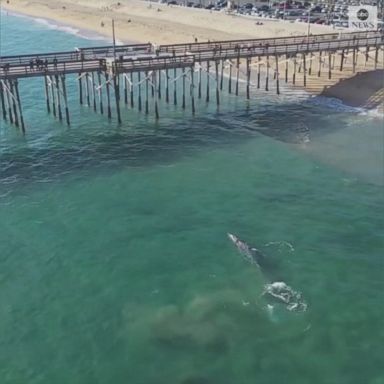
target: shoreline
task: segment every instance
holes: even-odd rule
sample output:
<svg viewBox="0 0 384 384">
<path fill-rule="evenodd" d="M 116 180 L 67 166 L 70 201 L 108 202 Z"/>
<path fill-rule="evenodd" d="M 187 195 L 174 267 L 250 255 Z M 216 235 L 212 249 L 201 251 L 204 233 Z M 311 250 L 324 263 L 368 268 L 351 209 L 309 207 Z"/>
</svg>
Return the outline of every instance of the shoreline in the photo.
<svg viewBox="0 0 384 384">
<path fill-rule="evenodd" d="M 307 23 L 291 23 L 287 21 L 274 21 L 264 20 L 262 27 L 255 25 L 255 19 L 233 15 L 228 15 L 222 12 L 209 12 L 208 10 L 145 2 L 141 0 L 124 0 L 117 3 L 111 0 L 100 0 L 93 3 L 83 0 L 38 0 L 12 0 L 7 4 L 0 5 L 3 9 L 39 18 L 54 20 L 73 27 L 94 31 L 106 37 L 112 37 L 111 20 L 115 19 L 116 36 L 123 41 L 135 41 L 143 43 L 150 41 L 156 44 L 168 44 L 192 41 L 196 38 L 200 41 L 282 36 L 307 35 Z M 318 34 L 334 32 L 333 28 L 320 25 L 312 25 L 312 33 Z"/>
<path fill-rule="evenodd" d="M 112 41 L 109 35 L 99 33 L 98 31 L 93 30 L 84 28 L 80 28 L 71 24 L 58 21 L 53 18 L 41 17 L 34 16 L 20 11 L 6 10 L 0 8 L 0 19 L 5 13 L 5 17 L 7 16 L 18 17 L 31 20 L 37 24 L 45 26 L 51 30 L 56 30 L 73 35 L 86 40 L 100 41 L 104 41 L 108 44 L 112 44 Z M 118 39 L 116 42 L 117 45 L 130 44 L 135 44 L 135 41 L 124 42 Z"/>
<path fill-rule="evenodd" d="M 181 41 L 177 33 L 184 25 L 187 29 L 193 27 L 196 33 L 194 37 L 200 41 L 199 36 L 203 33 L 210 37 L 212 42 L 218 35 L 222 39 L 228 38 L 271 37 L 285 35 L 299 35 L 307 26 L 302 23 L 278 22 L 274 21 L 270 22 L 269 30 L 260 37 L 260 33 L 255 36 L 250 34 L 249 25 L 250 21 L 254 33 L 262 31 L 253 25 L 254 21 L 237 16 L 232 16 L 221 13 L 211 13 L 205 10 L 182 7 L 172 7 L 162 4 L 149 3 L 139 0 L 128 0 L 118 3 L 114 3 L 109 0 L 102 0 L 98 2 L 99 8 L 95 5 L 84 5 L 85 0 L 66 0 L 62 2 L 55 0 L 28 1 L 24 0 L 10 0 L 9 4 L 1 5 L 1 15 L 8 12 L 10 16 L 29 18 L 50 28 L 73 34 L 84 39 L 105 41 L 107 45 L 112 36 L 112 30 L 109 30 L 107 20 L 103 26 L 98 25 L 99 21 L 114 18 L 118 43 L 133 43 L 147 42 L 176 43 Z M 289 88 L 305 90 L 310 95 L 318 95 L 337 99 L 347 106 L 369 109 L 383 109 L 383 93 L 376 86 L 381 80 L 380 76 L 376 74 L 376 80 L 365 83 L 363 77 L 356 76 L 362 72 L 373 70 L 364 61 L 360 55 L 356 73 L 352 73 L 346 64 L 343 72 L 334 71 L 333 77 L 330 81 L 325 74 L 319 78 L 313 74 L 307 77 L 307 86 L 303 87 L 299 73 L 295 85 L 288 81 Z M 153 6 L 165 8 L 172 15 L 175 11 L 179 16 L 178 21 L 168 23 L 175 31 L 169 40 L 167 30 L 162 30 L 164 22 L 157 19 L 162 12 L 153 10 Z M 122 18 L 131 14 L 124 11 L 128 4 L 133 4 L 135 17 L 142 17 L 140 25 L 130 40 L 125 39 L 133 21 L 133 16 L 122 26 Z M 200 21 L 195 19 L 196 14 L 200 14 L 198 19 L 212 18 L 216 23 L 211 29 L 199 28 Z M 227 28 L 228 21 L 239 26 L 239 33 L 229 33 L 222 30 Z M 104 7 L 111 7 L 120 3 L 118 16 L 111 10 L 106 11 Z M 149 33 L 153 33 L 160 28 L 160 32 L 147 39 Z M 323 26 L 318 26 L 323 33 L 330 32 Z M 144 36 L 139 35 L 143 28 L 148 30 Z M 363 91 L 352 95 L 350 89 Z M 246 24 L 245 28 L 241 30 L 241 25 Z M 371 95 L 376 101 L 370 100 Z"/>
</svg>

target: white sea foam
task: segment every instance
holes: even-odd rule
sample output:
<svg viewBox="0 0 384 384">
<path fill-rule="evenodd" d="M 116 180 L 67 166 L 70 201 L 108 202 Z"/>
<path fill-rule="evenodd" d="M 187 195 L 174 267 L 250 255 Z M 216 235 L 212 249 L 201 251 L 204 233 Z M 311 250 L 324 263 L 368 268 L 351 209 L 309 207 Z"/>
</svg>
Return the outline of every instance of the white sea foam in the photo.
<svg viewBox="0 0 384 384">
<path fill-rule="evenodd" d="M 343 103 L 342 100 L 335 98 L 323 96 L 313 96 L 308 99 L 308 102 L 311 104 L 327 107 L 341 112 L 347 112 L 358 113 L 364 111 L 364 109 L 362 108 L 355 107 L 349 106 Z"/>
<path fill-rule="evenodd" d="M 372 109 L 367 109 L 359 107 L 354 107 L 344 104 L 342 100 L 335 98 L 323 96 L 313 96 L 308 99 L 309 103 L 330 108 L 337 111 L 342 112 L 357 113 L 358 115 L 365 116 L 373 118 L 383 118 L 383 112 L 380 108 Z"/>
<path fill-rule="evenodd" d="M 379 118 L 382 119 L 384 118 L 384 114 L 383 110 L 379 108 L 374 108 L 376 109 L 366 110 L 362 110 L 359 114 L 359 115 L 364 116 L 375 118 Z"/>
<path fill-rule="evenodd" d="M 292 244 L 286 241 L 273 241 L 265 244 L 266 247 L 271 246 L 276 246 L 277 244 L 279 252 L 283 251 L 285 247 L 286 248 L 288 249 L 288 252 L 293 253 L 295 250 Z"/>
<path fill-rule="evenodd" d="M 108 37 L 95 32 L 83 29 L 80 29 L 56 22 L 52 20 L 43 18 L 38 18 L 23 14 L 7 11 L 2 10 L 1 12 L 2 16 L 3 14 L 32 20 L 36 23 L 42 25 L 48 29 L 55 30 L 74 35 L 81 38 L 88 40 L 97 40 L 104 41 L 108 43 L 112 44 L 111 39 Z M 125 43 L 119 40 L 116 40 L 116 45 L 122 45 Z"/>
<path fill-rule="evenodd" d="M 281 282 L 275 282 L 265 285 L 264 291 L 261 295 L 267 294 L 276 299 L 286 306 L 286 309 L 290 311 L 301 312 L 305 312 L 308 306 L 302 297 L 302 294 L 299 292 L 294 290 L 284 282 L 280 281 Z"/>
</svg>

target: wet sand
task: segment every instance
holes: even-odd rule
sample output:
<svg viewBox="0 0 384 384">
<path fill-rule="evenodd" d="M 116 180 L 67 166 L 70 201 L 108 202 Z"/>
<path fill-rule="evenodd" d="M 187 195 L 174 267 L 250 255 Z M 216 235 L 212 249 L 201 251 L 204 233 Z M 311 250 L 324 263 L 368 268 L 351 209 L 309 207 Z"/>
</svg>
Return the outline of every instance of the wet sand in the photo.
<svg viewBox="0 0 384 384">
<path fill-rule="evenodd" d="M 322 96 L 333 97 L 343 100 L 345 104 L 355 107 L 361 107 L 370 109 L 379 107 L 383 100 L 384 78 L 384 69 L 379 69 L 367 72 L 361 72 L 350 78 L 342 80 L 335 84 L 324 89 L 321 94 Z"/>
</svg>

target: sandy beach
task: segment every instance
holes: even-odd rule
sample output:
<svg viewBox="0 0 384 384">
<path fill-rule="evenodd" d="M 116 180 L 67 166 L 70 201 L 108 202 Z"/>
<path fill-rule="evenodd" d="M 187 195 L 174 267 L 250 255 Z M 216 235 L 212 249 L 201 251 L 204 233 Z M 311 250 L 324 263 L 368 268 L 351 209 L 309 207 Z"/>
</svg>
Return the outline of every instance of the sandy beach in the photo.
<svg viewBox="0 0 384 384">
<path fill-rule="evenodd" d="M 52 0 L 9 0 L 8 4 L 3 1 L 2 8 L 37 17 L 41 17 L 58 21 L 79 28 L 91 30 L 107 36 L 112 36 L 111 19 L 115 20 L 116 35 L 119 40 L 127 42 L 145 42 L 150 41 L 156 44 L 167 44 L 193 41 L 196 37 L 199 41 L 232 39 L 241 38 L 256 38 L 280 36 L 303 35 L 307 33 L 307 23 L 292 23 L 280 21 L 263 21 L 263 26 L 256 25 L 254 19 L 247 18 L 234 15 L 228 15 L 223 12 L 211 12 L 207 10 L 153 3 L 137 0 L 124 0 L 119 2 L 108 0 L 100 0 L 91 2 L 86 0 L 66 0 L 62 1 Z M 317 25 L 311 25 L 311 33 L 316 34 L 334 32 L 332 27 Z"/>
<path fill-rule="evenodd" d="M 307 24 L 273 20 L 263 20 L 263 25 L 256 25 L 255 19 L 248 18 L 235 15 L 229 15 L 223 12 L 211 12 L 207 10 L 181 7 L 135 0 L 123 0 L 119 2 L 108 0 L 100 0 L 91 2 L 86 0 L 66 0 L 62 1 L 54 0 L 9 0 L 8 4 L 2 1 L 2 9 L 34 17 L 49 19 L 76 28 L 95 32 L 110 38 L 112 34 L 112 19 L 114 19 L 117 39 L 124 42 L 149 42 L 159 44 L 166 44 L 197 41 L 208 41 L 244 38 L 257 38 L 302 35 L 307 35 Z M 328 70 L 324 67 L 319 77 L 315 69 L 308 77 L 305 89 L 314 94 L 324 94 L 331 97 L 336 97 L 353 106 L 376 106 L 382 103 L 382 92 L 376 88 L 381 79 L 381 71 L 375 71 L 367 82 L 365 77 L 354 76 L 358 73 L 374 70 L 373 60 L 366 61 L 362 53 L 358 58 L 356 73 L 352 73 L 351 59 L 347 62 L 342 73 L 337 70 L 338 64 L 333 65 L 332 78 L 328 79 Z M 334 27 L 311 24 L 310 33 L 317 34 L 335 32 Z M 352 98 L 349 86 L 333 87 L 349 78 L 354 78 L 347 83 L 353 82 L 353 87 L 362 92 L 353 92 Z M 295 87 L 303 88 L 302 73 L 297 76 Z M 380 53 L 378 68 L 383 68 L 383 52 Z M 368 101 L 375 94 L 375 104 Z M 312 63 L 316 62 L 315 56 Z"/>
</svg>

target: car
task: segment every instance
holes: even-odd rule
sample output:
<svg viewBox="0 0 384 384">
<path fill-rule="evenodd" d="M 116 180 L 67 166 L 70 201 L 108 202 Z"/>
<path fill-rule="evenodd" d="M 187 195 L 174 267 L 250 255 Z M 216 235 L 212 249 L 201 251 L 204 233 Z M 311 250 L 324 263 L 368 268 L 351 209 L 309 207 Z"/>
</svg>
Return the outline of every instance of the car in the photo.
<svg viewBox="0 0 384 384">
<path fill-rule="evenodd" d="M 311 8 L 310 7 L 310 12 L 315 13 L 320 13 L 322 9 L 320 6 L 316 6 Z"/>
<path fill-rule="evenodd" d="M 286 3 L 280 3 L 278 7 L 280 9 L 291 9 L 292 7 L 290 4 Z"/>
</svg>

